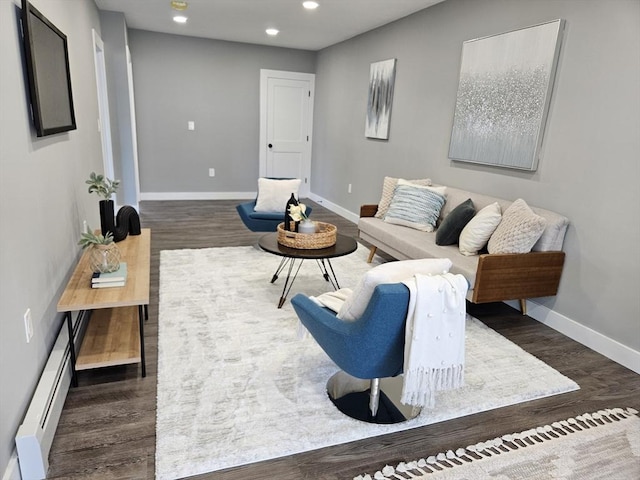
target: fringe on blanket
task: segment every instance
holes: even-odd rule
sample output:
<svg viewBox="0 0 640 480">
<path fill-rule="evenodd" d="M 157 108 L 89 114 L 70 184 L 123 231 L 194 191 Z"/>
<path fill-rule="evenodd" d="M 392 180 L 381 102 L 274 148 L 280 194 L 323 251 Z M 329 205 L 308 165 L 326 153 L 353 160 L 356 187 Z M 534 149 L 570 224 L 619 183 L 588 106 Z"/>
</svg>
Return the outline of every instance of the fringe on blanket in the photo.
<svg viewBox="0 0 640 480">
<path fill-rule="evenodd" d="M 464 386 L 464 364 L 450 366 L 446 368 L 424 368 L 412 369 L 404 373 L 404 388 L 402 393 L 401 402 L 406 405 L 415 405 L 426 406 L 432 409 L 435 405 L 435 393 L 438 391 L 454 389 L 460 388 Z M 411 386 L 410 390 L 407 386 Z"/>
<path fill-rule="evenodd" d="M 454 468 L 461 465 L 536 445 L 574 433 L 621 421 L 636 416 L 639 412 L 632 408 L 615 408 L 611 409 L 600 410 L 591 414 L 587 413 L 579 416 L 517 433 L 510 434 L 463 448 L 452 450 L 415 461 L 399 463 L 395 468 L 388 465 L 373 475 L 366 474 L 357 476 L 352 480 L 384 480 L 388 479 L 401 480 L 408 480 L 419 476 L 423 476 Z"/>
</svg>

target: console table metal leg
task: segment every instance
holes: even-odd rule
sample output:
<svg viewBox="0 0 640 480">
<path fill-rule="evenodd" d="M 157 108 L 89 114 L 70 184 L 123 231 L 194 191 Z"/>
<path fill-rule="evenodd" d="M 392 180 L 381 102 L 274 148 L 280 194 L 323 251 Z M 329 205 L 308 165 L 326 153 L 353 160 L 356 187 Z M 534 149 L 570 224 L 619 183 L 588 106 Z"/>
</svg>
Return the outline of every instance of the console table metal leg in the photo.
<svg viewBox="0 0 640 480">
<path fill-rule="evenodd" d="M 148 305 L 144 305 L 144 315 L 145 321 L 148 320 L 149 316 L 148 315 Z"/>
<path fill-rule="evenodd" d="M 140 341 L 141 361 L 141 376 L 146 378 L 146 363 L 145 359 L 144 336 L 144 314 L 143 310 L 145 310 L 147 306 L 140 305 L 138 306 L 139 320 Z"/>
<path fill-rule="evenodd" d="M 69 342 L 70 359 L 72 376 L 72 386 L 77 387 L 78 385 L 77 374 L 75 366 L 76 362 L 75 344 L 75 340 L 73 331 L 72 320 L 72 313 L 68 310 L 64 315 L 68 330 Z"/>
</svg>

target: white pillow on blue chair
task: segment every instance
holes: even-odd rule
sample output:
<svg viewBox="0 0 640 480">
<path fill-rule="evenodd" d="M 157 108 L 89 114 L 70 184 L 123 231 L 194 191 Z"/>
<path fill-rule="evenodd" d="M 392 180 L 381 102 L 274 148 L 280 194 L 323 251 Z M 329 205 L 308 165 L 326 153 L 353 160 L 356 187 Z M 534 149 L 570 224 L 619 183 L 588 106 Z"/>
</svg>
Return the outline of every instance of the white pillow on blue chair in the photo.
<svg viewBox="0 0 640 480">
<path fill-rule="evenodd" d="M 274 213 L 281 212 L 284 216 L 285 207 L 293 192 L 296 199 L 298 198 L 298 193 L 301 182 L 301 179 L 280 179 L 258 178 L 258 194 L 254 211 L 259 212 L 270 212 Z"/>
<path fill-rule="evenodd" d="M 441 259 L 420 259 L 388 262 L 370 269 L 360 280 L 358 284 L 337 313 L 337 317 L 346 321 L 354 321 L 360 318 L 363 314 L 377 285 L 388 283 L 398 283 L 411 278 L 416 274 L 433 275 L 448 273 L 452 265 L 452 261 L 446 258 Z"/>
</svg>

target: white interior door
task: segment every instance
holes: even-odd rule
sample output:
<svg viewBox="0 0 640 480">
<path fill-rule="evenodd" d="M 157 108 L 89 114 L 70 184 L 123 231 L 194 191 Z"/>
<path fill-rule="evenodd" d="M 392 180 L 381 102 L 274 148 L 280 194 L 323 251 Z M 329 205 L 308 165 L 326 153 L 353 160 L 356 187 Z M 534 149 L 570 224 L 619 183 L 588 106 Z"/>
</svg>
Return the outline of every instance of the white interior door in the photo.
<svg viewBox="0 0 640 480">
<path fill-rule="evenodd" d="M 312 133 L 314 74 L 261 70 L 261 87 L 260 176 L 298 178 L 302 180 L 299 195 L 304 198 L 309 195 Z"/>
</svg>

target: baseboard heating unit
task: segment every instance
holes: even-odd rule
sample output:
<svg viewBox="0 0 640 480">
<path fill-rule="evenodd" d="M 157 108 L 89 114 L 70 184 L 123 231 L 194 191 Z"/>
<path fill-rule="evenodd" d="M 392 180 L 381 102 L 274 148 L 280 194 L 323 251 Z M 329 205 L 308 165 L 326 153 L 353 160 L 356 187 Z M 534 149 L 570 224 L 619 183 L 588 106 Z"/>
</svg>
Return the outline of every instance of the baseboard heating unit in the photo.
<svg viewBox="0 0 640 480">
<path fill-rule="evenodd" d="M 22 480 L 34 480 L 45 479 L 49 465 L 48 456 L 71 381 L 70 352 L 68 338 L 67 322 L 63 322 L 50 355 L 41 376 L 23 422 L 19 428 L 15 440 Z M 83 315 L 74 325 L 75 333 L 85 323 Z M 79 335 L 75 334 L 76 343 Z"/>
</svg>

